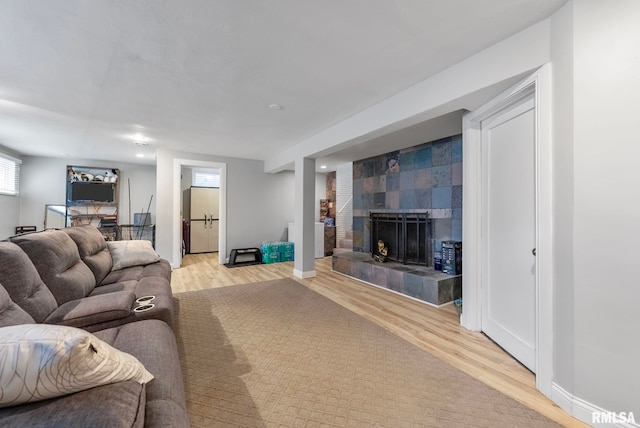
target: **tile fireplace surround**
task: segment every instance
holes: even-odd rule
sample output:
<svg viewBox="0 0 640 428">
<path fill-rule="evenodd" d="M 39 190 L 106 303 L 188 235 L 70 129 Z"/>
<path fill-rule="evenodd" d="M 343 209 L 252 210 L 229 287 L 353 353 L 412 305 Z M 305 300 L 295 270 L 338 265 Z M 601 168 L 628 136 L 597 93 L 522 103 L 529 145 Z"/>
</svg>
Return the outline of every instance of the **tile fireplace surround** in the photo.
<svg viewBox="0 0 640 428">
<path fill-rule="evenodd" d="M 461 296 L 462 280 L 462 275 L 448 275 L 429 267 L 413 265 L 405 265 L 395 262 L 378 263 L 373 260 L 371 254 L 359 252 L 346 252 L 332 255 L 332 269 L 336 272 L 355 278 L 368 283 L 406 295 L 433 305 L 438 306 L 448 303 Z"/>
</svg>

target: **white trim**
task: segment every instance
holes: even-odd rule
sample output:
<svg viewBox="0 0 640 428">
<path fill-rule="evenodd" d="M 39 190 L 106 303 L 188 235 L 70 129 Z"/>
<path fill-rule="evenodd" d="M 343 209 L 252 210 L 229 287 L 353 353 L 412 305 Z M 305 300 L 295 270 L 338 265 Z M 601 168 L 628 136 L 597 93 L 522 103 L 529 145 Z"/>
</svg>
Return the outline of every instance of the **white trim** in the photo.
<svg viewBox="0 0 640 428">
<path fill-rule="evenodd" d="M 610 412 L 606 410 L 577 397 L 575 397 L 556 383 L 552 383 L 551 391 L 552 391 L 550 398 L 564 410 L 575 418 L 595 427 L 610 427 L 633 428 L 640 428 L 640 426 L 637 422 L 633 424 L 627 423 L 618 423 L 596 424 L 592 424 L 592 416 L 594 412 Z"/>
<path fill-rule="evenodd" d="M 173 201 L 171 222 L 172 224 L 172 242 L 173 260 L 172 267 L 177 268 L 181 267 L 182 253 L 181 243 L 182 225 L 180 214 L 181 190 L 181 176 L 183 167 L 197 167 L 217 169 L 220 171 L 219 216 L 219 226 L 220 230 L 219 237 L 219 263 L 225 263 L 227 243 L 227 212 L 226 208 L 227 192 L 227 163 L 214 162 L 186 159 L 174 159 L 173 176 Z"/>
<path fill-rule="evenodd" d="M 467 113 L 463 118 L 463 225 L 463 240 L 465 248 L 465 256 L 463 260 L 463 285 L 464 311 L 461 317 L 461 324 L 466 328 L 477 331 L 481 329 L 482 239 L 481 235 L 482 209 L 482 183 L 481 122 L 520 100 L 532 85 L 535 89 L 536 115 L 536 216 L 536 247 L 537 251 L 536 268 L 536 310 L 536 388 L 550 398 L 553 373 L 553 341 L 552 224 L 551 211 L 552 207 L 551 120 L 551 82 L 550 65 L 546 64 L 530 76 L 474 112 Z"/>
<path fill-rule="evenodd" d="M 293 271 L 293 275 L 297 278 L 303 279 L 315 277 L 317 276 L 316 270 L 306 271 L 302 271 L 294 268 Z"/>
</svg>

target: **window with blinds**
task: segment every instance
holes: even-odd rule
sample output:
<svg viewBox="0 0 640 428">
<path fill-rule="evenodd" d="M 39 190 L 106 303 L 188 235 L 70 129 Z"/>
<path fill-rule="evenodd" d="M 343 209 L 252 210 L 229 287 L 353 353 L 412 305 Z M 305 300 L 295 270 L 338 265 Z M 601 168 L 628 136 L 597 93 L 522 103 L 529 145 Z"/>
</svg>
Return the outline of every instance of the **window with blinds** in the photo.
<svg viewBox="0 0 640 428">
<path fill-rule="evenodd" d="M 19 192 L 19 174 L 21 161 L 4 154 L 0 152 L 0 194 L 7 195 L 17 195 Z"/>
<path fill-rule="evenodd" d="M 201 170 L 193 169 L 192 176 L 192 186 L 201 187 L 211 187 L 216 188 L 220 187 L 220 174 L 218 170 L 213 169 L 205 170 Z"/>
</svg>

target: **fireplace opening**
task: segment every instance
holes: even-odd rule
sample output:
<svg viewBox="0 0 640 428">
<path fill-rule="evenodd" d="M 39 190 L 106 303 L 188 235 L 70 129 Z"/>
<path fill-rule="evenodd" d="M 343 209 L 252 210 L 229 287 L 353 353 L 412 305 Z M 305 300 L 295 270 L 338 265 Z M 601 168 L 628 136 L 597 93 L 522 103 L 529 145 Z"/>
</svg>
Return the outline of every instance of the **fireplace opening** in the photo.
<svg viewBox="0 0 640 428">
<path fill-rule="evenodd" d="M 405 264 L 412 264 L 429 266 L 432 258 L 432 247 L 431 243 L 432 227 L 427 213 L 401 212 L 399 213 L 370 213 L 371 251 L 373 256 L 377 249 L 377 241 L 382 240 L 388 250 L 387 259 Z"/>
</svg>

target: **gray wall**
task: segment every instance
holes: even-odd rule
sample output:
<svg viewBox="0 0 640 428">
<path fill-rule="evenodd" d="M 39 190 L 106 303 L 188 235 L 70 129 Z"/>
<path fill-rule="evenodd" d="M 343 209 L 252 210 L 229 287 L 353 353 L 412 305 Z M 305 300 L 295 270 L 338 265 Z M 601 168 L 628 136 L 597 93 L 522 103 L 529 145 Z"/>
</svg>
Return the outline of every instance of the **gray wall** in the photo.
<svg viewBox="0 0 640 428">
<path fill-rule="evenodd" d="M 77 159 L 73 160 L 65 159 L 24 156 L 21 174 L 20 214 L 20 225 L 35 225 L 40 231 L 44 226 L 45 204 L 57 204 L 64 205 L 66 196 L 66 165 L 97 167 L 109 169 L 114 168 L 120 169 L 119 210 L 119 224 L 133 224 L 133 213 L 147 209 L 151 195 L 155 194 L 156 184 L 156 173 L 155 166 L 138 165 L 95 160 Z M 131 198 L 132 214 L 129 218 L 128 179 L 131 184 Z M 151 202 L 152 221 L 155 216 L 155 201 Z"/>
<path fill-rule="evenodd" d="M 174 267 L 178 260 L 173 260 L 173 222 L 180 219 L 172 219 L 174 187 L 173 171 L 175 159 L 225 163 L 227 167 L 227 227 L 226 231 L 227 241 L 227 256 L 231 249 L 259 246 L 262 241 L 286 240 L 287 236 L 287 224 L 294 219 L 294 172 L 283 172 L 276 174 L 264 174 L 264 165 L 262 161 L 217 156 L 197 155 L 191 153 L 159 150 L 157 161 L 157 187 L 163 191 L 158 194 L 157 249 L 161 256 L 168 259 Z M 324 173 L 316 176 L 316 193 L 325 191 L 325 182 Z M 316 213 L 319 213 L 319 196 L 318 198 Z"/>
</svg>

